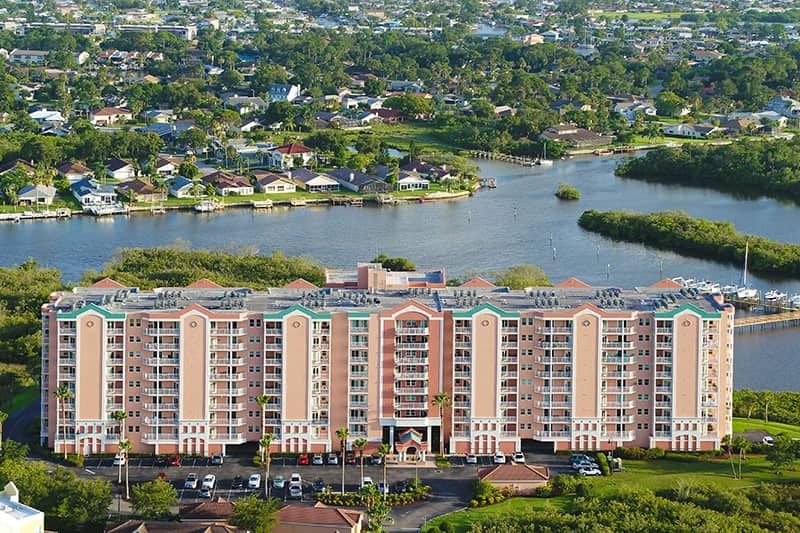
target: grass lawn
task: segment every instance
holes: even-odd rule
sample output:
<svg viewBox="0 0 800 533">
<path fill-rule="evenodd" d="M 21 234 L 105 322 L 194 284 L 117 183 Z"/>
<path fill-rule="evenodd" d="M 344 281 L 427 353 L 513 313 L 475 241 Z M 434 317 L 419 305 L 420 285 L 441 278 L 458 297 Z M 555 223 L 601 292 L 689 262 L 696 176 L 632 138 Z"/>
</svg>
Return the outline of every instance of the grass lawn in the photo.
<svg viewBox="0 0 800 533">
<path fill-rule="evenodd" d="M 764 430 L 774 435 L 778 435 L 785 432 L 789 437 L 796 438 L 800 438 L 800 426 L 796 426 L 792 425 L 774 422 L 765 423 L 763 420 L 743 418 L 733 418 L 733 433 L 740 433 L 749 430 Z"/>
<path fill-rule="evenodd" d="M 573 497 L 562 496 L 553 498 L 512 498 L 502 503 L 490 506 L 451 513 L 427 522 L 427 526 L 438 526 L 445 522 L 451 523 L 457 533 L 464 533 L 468 531 L 472 524 L 478 522 L 495 515 L 500 515 L 510 512 L 533 511 L 543 510 L 549 508 L 562 510 Z M 421 529 L 425 531 L 425 526 Z"/>
<path fill-rule="evenodd" d="M 30 385 L 25 387 L 12 397 L 3 402 L 0 406 L 0 410 L 10 414 L 24 407 L 40 398 L 40 389 L 38 385 Z"/>
<path fill-rule="evenodd" d="M 408 150 L 410 141 L 414 141 L 423 152 L 441 152 L 443 149 L 458 152 L 462 149 L 443 140 L 443 133 L 430 124 L 423 122 L 407 122 L 394 124 L 377 124 L 372 126 L 373 133 L 385 141 L 388 145 L 401 150 Z"/>
</svg>

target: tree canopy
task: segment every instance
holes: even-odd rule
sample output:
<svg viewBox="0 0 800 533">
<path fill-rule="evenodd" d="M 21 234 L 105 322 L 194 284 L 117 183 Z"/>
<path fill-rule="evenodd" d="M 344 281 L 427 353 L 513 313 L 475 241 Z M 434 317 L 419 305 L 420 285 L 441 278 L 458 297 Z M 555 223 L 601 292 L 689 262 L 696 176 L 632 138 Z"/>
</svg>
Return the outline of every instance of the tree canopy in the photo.
<svg viewBox="0 0 800 533">
<path fill-rule="evenodd" d="M 541 268 L 535 265 L 529 264 L 520 264 L 503 270 L 499 270 L 492 273 L 493 283 L 498 286 L 507 287 L 514 290 L 520 290 L 527 287 L 546 286 L 550 285 L 549 279 Z"/>
</svg>

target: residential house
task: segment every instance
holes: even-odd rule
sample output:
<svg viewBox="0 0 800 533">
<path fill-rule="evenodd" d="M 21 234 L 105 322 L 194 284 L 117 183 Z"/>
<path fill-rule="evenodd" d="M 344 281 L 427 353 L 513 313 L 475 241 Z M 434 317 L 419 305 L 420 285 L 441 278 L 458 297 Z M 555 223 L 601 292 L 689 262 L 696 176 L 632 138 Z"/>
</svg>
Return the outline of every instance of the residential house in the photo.
<svg viewBox="0 0 800 533">
<path fill-rule="evenodd" d="M 692 60 L 701 63 L 708 63 L 715 60 L 722 58 L 726 54 L 716 51 L 712 50 L 700 49 L 692 51 L 691 56 Z"/>
<path fill-rule="evenodd" d="M 436 166 L 420 160 L 414 160 L 402 166 L 400 170 L 417 173 L 432 181 L 436 182 L 453 177 L 446 166 Z"/>
<path fill-rule="evenodd" d="M 776 96 L 769 101 L 766 107 L 766 111 L 773 111 L 787 118 L 800 118 L 800 102 L 785 96 Z"/>
<path fill-rule="evenodd" d="M 175 117 L 174 111 L 170 109 L 149 109 L 143 112 L 144 118 L 149 122 L 164 123 L 168 123 L 172 121 Z"/>
<path fill-rule="evenodd" d="M 259 192 L 266 193 L 292 193 L 296 192 L 296 185 L 292 180 L 287 177 L 270 173 L 257 177 L 257 188 Z"/>
<path fill-rule="evenodd" d="M 144 129 L 144 133 L 154 133 L 164 140 L 174 140 L 183 132 L 196 127 L 196 123 L 192 120 L 188 120 L 177 120 L 171 123 L 154 122 L 147 125 Z"/>
<path fill-rule="evenodd" d="M 86 178 L 71 185 L 70 189 L 73 195 L 83 207 L 92 206 L 108 206 L 117 204 L 117 195 L 114 186 L 110 184 L 100 184 L 92 178 Z"/>
<path fill-rule="evenodd" d="M 268 98 L 270 103 L 280 101 L 292 102 L 300 96 L 301 90 L 301 85 L 281 84 L 274 83 L 276 84 L 271 84 L 268 90 Z"/>
<path fill-rule="evenodd" d="M 167 180 L 168 187 L 168 193 L 174 197 L 179 198 L 195 198 L 201 196 L 205 196 L 205 190 L 204 185 L 200 182 L 194 181 L 182 176 L 177 176 Z M 198 184 L 203 186 L 203 191 L 198 195 L 199 189 Z"/>
<path fill-rule="evenodd" d="M 242 125 L 238 127 L 238 131 L 243 132 L 251 132 L 257 130 L 263 129 L 264 125 L 257 119 L 252 119 L 245 121 Z"/>
<path fill-rule="evenodd" d="M 273 148 L 268 153 L 268 163 L 272 168 L 287 169 L 291 169 L 297 166 L 305 166 L 311 161 L 315 159 L 315 152 L 310 148 L 304 145 L 295 143 L 291 143 Z"/>
<path fill-rule="evenodd" d="M 129 201 L 154 202 L 164 202 L 167 198 L 167 192 L 163 189 L 156 186 L 150 183 L 137 178 L 123 183 L 117 187 L 117 191 L 121 194 L 127 197 Z"/>
<path fill-rule="evenodd" d="M 393 190 L 392 185 L 374 175 L 370 175 L 362 172 L 345 167 L 332 170 L 326 173 L 326 174 L 334 179 L 345 189 L 355 192 L 362 193 L 387 193 Z"/>
<path fill-rule="evenodd" d="M 729 134 L 736 135 L 754 133 L 760 129 L 761 127 L 760 123 L 750 118 L 740 118 L 736 119 L 731 119 L 724 122 L 720 123 L 720 128 Z"/>
<path fill-rule="evenodd" d="M 389 92 L 399 92 L 422 93 L 424 92 L 424 88 L 422 84 L 421 80 L 414 81 L 404 80 L 389 80 Z"/>
<path fill-rule="evenodd" d="M 147 521 L 139 519 L 130 519 L 107 527 L 105 533 L 246 533 L 246 530 L 228 524 L 224 521 L 198 521 L 186 522 L 164 521 Z"/>
<path fill-rule="evenodd" d="M 496 118 L 512 116 L 516 115 L 516 110 L 510 106 L 504 105 L 495 106 L 494 113 L 494 117 Z"/>
<path fill-rule="evenodd" d="M 15 171 L 24 173 L 31 177 L 35 175 L 37 171 L 36 167 L 32 164 L 22 159 L 14 159 L 0 166 L 0 175 Z"/>
<path fill-rule="evenodd" d="M 46 108 L 43 108 L 29 113 L 30 118 L 39 124 L 43 127 L 52 126 L 62 126 L 66 121 L 66 120 L 59 111 L 50 110 Z"/>
<path fill-rule="evenodd" d="M 582 102 L 578 100 L 570 99 L 560 99 L 550 103 L 550 108 L 559 113 L 559 116 L 562 116 L 568 112 L 573 110 L 588 111 L 592 111 L 593 109 L 591 105 Z"/>
<path fill-rule="evenodd" d="M 297 187 L 311 193 L 322 193 L 339 192 L 340 188 L 339 182 L 328 176 L 300 168 L 287 173 L 287 177 L 293 181 Z"/>
<path fill-rule="evenodd" d="M 380 108 L 373 111 L 380 118 L 382 122 L 387 123 L 395 123 L 404 122 L 408 120 L 408 116 L 397 110 Z"/>
<path fill-rule="evenodd" d="M 419 173 L 411 171 L 401 171 L 394 185 L 395 190 L 400 191 L 428 190 L 430 186 L 430 181 L 422 177 Z"/>
<path fill-rule="evenodd" d="M 711 134 L 724 132 L 722 128 L 709 124 L 672 124 L 664 127 L 662 130 L 665 135 L 672 136 L 690 138 L 701 139 L 708 138 Z"/>
<path fill-rule="evenodd" d="M 547 140 L 561 142 L 569 146 L 576 147 L 590 147 L 609 145 L 613 140 L 613 136 L 604 136 L 590 130 L 567 124 L 560 124 L 546 128 L 539 137 L 540 140 Z"/>
<path fill-rule="evenodd" d="M 235 513 L 233 502 L 219 496 L 209 501 L 204 501 L 180 506 L 179 511 L 179 517 L 181 522 L 192 522 L 219 521 L 228 520 L 233 517 Z"/>
<path fill-rule="evenodd" d="M 254 187 L 246 177 L 232 174 L 222 171 L 217 171 L 202 177 L 203 182 L 212 184 L 215 188 L 217 193 L 222 196 L 248 196 L 254 194 Z"/>
<path fill-rule="evenodd" d="M 45 516 L 43 512 L 23 504 L 19 502 L 19 490 L 13 482 L 9 481 L 0 493 L 0 506 L 2 506 L 2 512 L 0 512 L 0 531 L 7 533 L 44 533 L 44 528 Z"/>
<path fill-rule="evenodd" d="M 538 487 L 547 485 L 549 480 L 549 469 L 544 466 L 508 463 L 491 466 L 478 469 L 478 478 L 482 481 L 489 483 L 499 489 L 510 488 L 514 494 L 521 495 L 533 495 Z"/>
<path fill-rule="evenodd" d="M 119 158 L 114 157 L 106 162 L 106 172 L 109 177 L 120 181 L 134 178 L 136 174 L 134 166 L 130 163 Z"/>
<path fill-rule="evenodd" d="M 32 206 L 37 205 L 41 205 L 48 206 L 52 204 L 56 194 L 56 187 L 40 184 L 31 184 L 23 187 L 17 192 L 17 201 L 18 205 L 28 205 Z"/>
<path fill-rule="evenodd" d="M 159 176 L 164 176 L 169 177 L 177 174 L 178 168 L 180 164 L 179 162 L 171 159 L 159 157 L 155 164 L 155 168 L 156 172 Z"/>
<path fill-rule="evenodd" d="M 119 107 L 104 107 L 102 108 L 90 111 L 89 118 L 90 123 L 96 126 L 109 126 L 120 122 L 132 120 L 133 119 L 133 115 L 131 111 L 127 109 Z"/>
<path fill-rule="evenodd" d="M 635 121 L 637 114 L 647 116 L 651 116 L 655 117 L 657 113 L 654 103 L 652 100 L 634 97 L 629 99 L 624 99 L 615 103 L 614 107 L 614 111 L 621 114 L 631 123 Z"/>
<path fill-rule="evenodd" d="M 57 174 L 67 179 L 70 184 L 74 183 L 88 177 L 93 174 L 92 170 L 79 163 L 73 162 L 66 162 L 57 167 Z"/>
<path fill-rule="evenodd" d="M 544 43 L 544 38 L 541 34 L 535 33 L 525 34 L 521 39 L 521 42 L 526 45 L 531 45 L 540 44 Z"/>
<path fill-rule="evenodd" d="M 549 30 L 541 33 L 544 42 L 553 43 L 558 42 L 561 38 L 559 32 L 553 30 Z"/>
<path fill-rule="evenodd" d="M 258 112 L 265 111 L 268 106 L 267 102 L 261 97 L 254 97 L 233 95 L 224 100 L 224 104 L 226 108 L 235 110 L 242 115 Z"/>
<path fill-rule="evenodd" d="M 360 533 L 365 526 L 363 512 L 355 510 L 330 507 L 318 502 L 313 507 L 297 505 L 287 505 L 274 514 L 278 522 L 272 529 L 272 533 Z"/>
<path fill-rule="evenodd" d="M 49 54 L 49 51 L 37 50 L 14 49 L 9 55 L 9 62 L 13 64 L 22 65 L 44 65 Z"/>
</svg>

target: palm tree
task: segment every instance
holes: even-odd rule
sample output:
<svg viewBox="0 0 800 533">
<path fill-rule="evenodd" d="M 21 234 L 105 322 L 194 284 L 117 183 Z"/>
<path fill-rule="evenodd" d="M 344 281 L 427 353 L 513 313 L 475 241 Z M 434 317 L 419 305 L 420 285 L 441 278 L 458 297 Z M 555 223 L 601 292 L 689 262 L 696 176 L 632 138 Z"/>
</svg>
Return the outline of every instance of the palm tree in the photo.
<svg viewBox="0 0 800 533">
<path fill-rule="evenodd" d="M 269 499 L 270 493 L 269 481 L 270 477 L 270 472 L 271 456 L 270 447 L 275 438 L 274 434 L 269 433 L 263 436 L 259 443 L 262 455 L 262 461 L 264 461 L 265 467 L 265 494 L 268 500 Z M 263 458 L 266 456 L 265 461 Z"/>
<path fill-rule="evenodd" d="M 366 439 L 362 438 L 358 438 L 353 442 L 353 447 L 359 451 L 360 458 L 360 462 L 361 478 L 363 481 L 364 473 L 364 454 L 363 452 L 368 443 Z"/>
<path fill-rule="evenodd" d="M 263 436 L 265 427 L 264 423 L 266 412 L 266 406 L 271 402 L 271 398 L 265 394 L 261 394 L 255 398 L 256 402 L 261 406 L 261 431 Z M 262 448 L 262 462 L 264 461 L 263 450 Z"/>
<path fill-rule="evenodd" d="M 2 426 L 8 418 L 9 414 L 3 411 L 0 411 L 0 450 L 2 450 Z"/>
<path fill-rule="evenodd" d="M 336 430 L 336 436 L 340 439 L 340 443 L 342 470 L 342 474 L 341 493 L 344 494 L 345 492 L 345 452 L 346 448 L 347 440 L 349 436 L 349 431 L 345 426 Z"/>
<path fill-rule="evenodd" d="M 110 417 L 119 423 L 120 431 L 120 437 L 121 441 L 125 440 L 124 433 L 124 421 L 127 417 L 127 414 L 123 411 L 115 411 Z M 118 483 L 121 483 L 122 479 L 122 466 L 121 462 L 118 466 Z"/>
<path fill-rule="evenodd" d="M 388 444 L 382 444 L 378 447 L 377 454 L 382 458 L 383 468 L 383 478 L 384 488 L 386 485 L 387 471 L 386 458 L 389 454 L 391 450 L 391 446 Z M 385 500 L 386 498 L 385 491 L 383 496 Z"/>
<path fill-rule="evenodd" d="M 66 443 L 67 439 L 66 422 L 66 409 L 65 402 L 67 399 L 74 398 L 74 394 L 67 385 L 61 385 L 56 389 L 55 394 L 56 398 L 60 405 L 62 413 L 61 422 L 62 422 L 63 432 L 64 461 L 67 459 L 67 448 Z"/>
<path fill-rule="evenodd" d="M 131 442 L 127 439 L 122 439 L 119 443 L 119 448 L 121 456 L 124 457 L 125 467 L 125 481 L 126 497 L 125 495 L 126 500 L 130 499 L 129 486 L 129 463 L 128 458 L 129 452 L 132 447 Z"/>
<path fill-rule="evenodd" d="M 447 393 L 443 392 L 435 395 L 431 402 L 435 406 L 439 408 L 440 428 L 440 449 L 439 451 L 441 455 L 445 455 L 444 442 L 445 444 L 444 433 L 444 427 L 443 410 L 452 406 L 452 399 Z"/>
</svg>

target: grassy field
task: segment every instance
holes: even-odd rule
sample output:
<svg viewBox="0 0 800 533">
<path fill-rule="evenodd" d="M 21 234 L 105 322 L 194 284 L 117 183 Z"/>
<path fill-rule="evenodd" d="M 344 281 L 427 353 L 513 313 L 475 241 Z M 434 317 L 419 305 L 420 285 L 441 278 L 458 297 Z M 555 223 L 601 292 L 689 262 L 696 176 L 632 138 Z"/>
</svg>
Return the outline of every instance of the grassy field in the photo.
<svg viewBox="0 0 800 533">
<path fill-rule="evenodd" d="M 495 515 L 500 515 L 511 512 L 535 511 L 547 509 L 562 509 L 571 501 L 571 497 L 562 496 L 553 498 L 512 498 L 502 503 L 490 506 L 451 513 L 427 522 L 427 526 L 438 526 L 445 522 L 451 523 L 457 533 L 463 533 L 469 530 L 472 524 L 478 522 Z"/>
<path fill-rule="evenodd" d="M 397 124 L 377 124 L 372 126 L 372 131 L 390 146 L 400 150 L 408 150 L 411 139 L 425 153 L 440 152 L 444 149 L 456 152 L 462 151 L 459 147 L 448 143 L 442 132 L 435 128 L 430 123 L 419 123 L 408 122 Z"/>
<path fill-rule="evenodd" d="M 29 385 L 19 391 L 10 398 L 0 404 L 0 410 L 10 414 L 28 405 L 40 397 L 40 389 L 38 385 Z"/>
<path fill-rule="evenodd" d="M 792 425 L 774 422 L 765 423 L 763 420 L 742 418 L 733 418 L 733 433 L 740 433 L 749 430 L 764 430 L 774 435 L 778 435 L 785 432 L 789 437 L 796 438 L 800 438 L 800 426 L 796 426 Z"/>
</svg>

